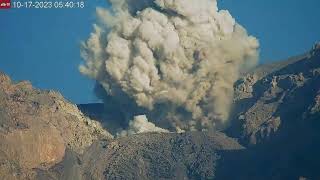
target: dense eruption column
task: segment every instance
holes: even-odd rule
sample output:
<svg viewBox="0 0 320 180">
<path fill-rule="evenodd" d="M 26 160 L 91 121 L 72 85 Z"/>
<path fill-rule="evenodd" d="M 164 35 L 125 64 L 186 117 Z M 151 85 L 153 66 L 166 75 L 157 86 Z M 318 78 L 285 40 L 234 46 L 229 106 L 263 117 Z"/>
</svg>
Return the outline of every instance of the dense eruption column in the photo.
<svg viewBox="0 0 320 180">
<path fill-rule="evenodd" d="M 165 128 L 188 130 L 198 130 L 214 128 L 223 128 L 227 122 L 233 96 L 233 84 L 238 78 L 240 72 L 248 70 L 256 64 L 259 44 L 256 38 L 249 36 L 244 28 L 235 22 L 234 18 L 225 10 L 218 10 L 216 0 L 172 0 L 136 1 L 130 0 L 117 1 L 113 0 L 111 10 L 98 9 L 98 14 L 102 22 L 101 26 L 95 26 L 95 31 L 84 45 L 83 54 L 86 63 L 79 68 L 82 73 L 98 81 L 109 95 L 119 100 L 132 100 L 137 106 L 147 109 L 146 113 L 151 120 Z M 120 97 L 125 96 L 129 98 Z"/>
</svg>

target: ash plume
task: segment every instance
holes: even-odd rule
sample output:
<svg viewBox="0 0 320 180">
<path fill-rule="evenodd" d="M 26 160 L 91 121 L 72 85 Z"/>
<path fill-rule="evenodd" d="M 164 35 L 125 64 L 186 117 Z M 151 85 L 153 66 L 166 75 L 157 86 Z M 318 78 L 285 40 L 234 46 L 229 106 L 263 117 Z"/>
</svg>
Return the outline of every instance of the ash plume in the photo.
<svg viewBox="0 0 320 180">
<path fill-rule="evenodd" d="M 227 125 L 233 97 L 233 84 L 238 78 L 240 73 L 246 71 L 257 64 L 259 43 L 255 37 L 249 36 L 244 28 L 236 22 L 227 10 L 218 10 L 216 0 L 111 0 L 112 7 L 108 10 L 98 8 L 97 13 L 100 20 L 100 25 L 95 25 L 95 30 L 83 46 L 82 55 L 85 61 L 84 65 L 80 66 L 80 72 L 97 81 L 109 95 L 120 101 L 132 101 L 136 105 L 144 109 L 147 115 L 156 124 L 167 129 L 180 131 L 187 130 L 220 129 Z"/>
<path fill-rule="evenodd" d="M 144 115 L 138 115 L 140 116 L 135 116 L 133 120 L 129 122 L 129 126 L 127 130 L 123 130 L 118 133 L 117 135 L 120 137 L 127 136 L 135 134 L 150 132 L 168 133 L 169 133 L 169 131 L 155 126 L 153 123 L 149 122 L 146 116 Z"/>
</svg>

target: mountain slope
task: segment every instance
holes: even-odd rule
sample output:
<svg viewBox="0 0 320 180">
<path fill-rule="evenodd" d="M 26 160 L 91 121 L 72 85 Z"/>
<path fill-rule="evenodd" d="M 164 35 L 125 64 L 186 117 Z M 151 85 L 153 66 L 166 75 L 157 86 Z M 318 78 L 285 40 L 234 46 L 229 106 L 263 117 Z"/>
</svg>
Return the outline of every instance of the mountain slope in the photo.
<svg viewBox="0 0 320 180">
<path fill-rule="evenodd" d="M 231 124 L 225 131 L 220 132 L 152 133 L 137 134 L 128 137 L 112 138 L 94 119 L 101 122 L 104 127 L 113 129 L 114 134 L 118 128 L 124 127 L 126 122 L 119 122 L 117 117 L 126 118 L 122 111 L 127 111 L 126 107 L 121 111 L 112 103 L 106 105 L 100 104 L 79 105 L 80 112 L 77 107 L 64 100 L 62 96 L 52 91 L 42 91 L 35 89 L 28 82 L 13 83 L 5 74 L 0 74 L 0 176 L 6 179 L 153 179 L 297 179 L 320 179 L 320 174 L 318 170 L 320 158 L 320 43 L 309 52 L 304 55 L 295 57 L 285 61 L 260 66 L 235 83 L 234 107 L 231 113 Z"/>
<path fill-rule="evenodd" d="M 307 54 L 291 62 L 283 66 L 283 62 L 276 64 L 271 68 L 260 67 L 246 76 L 235 85 L 235 107 L 233 113 L 233 121 L 230 128 L 225 131 L 229 136 L 239 138 L 240 142 L 248 147 L 247 152 L 242 157 L 250 166 L 237 165 L 241 170 L 238 175 L 244 179 L 297 179 L 300 175 L 312 179 L 319 179 L 318 164 L 320 160 L 320 120 L 320 45 L 318 44 Z"/>
<path fill-rule="evenodd" d="M 13 83 L 8 76 L 0 73 L 0 175 L 1 179 L 33 179 L 36 175 L 35 169 L 48 169 L 58 163 L 64 158 L 66 149 L 79 154 L 83 153 L 85 149 L 91 145 L 94 140 L 101 139 L 112 139 L 112 136 L 102 128 L 99 123 L 91 120 L 86 117 L 80 112 L 76 106 L 66 101 L 60 94 L 53 91 L 43 91 L 33 88 L 29 82 L 25 82 Z"/>
</svg>

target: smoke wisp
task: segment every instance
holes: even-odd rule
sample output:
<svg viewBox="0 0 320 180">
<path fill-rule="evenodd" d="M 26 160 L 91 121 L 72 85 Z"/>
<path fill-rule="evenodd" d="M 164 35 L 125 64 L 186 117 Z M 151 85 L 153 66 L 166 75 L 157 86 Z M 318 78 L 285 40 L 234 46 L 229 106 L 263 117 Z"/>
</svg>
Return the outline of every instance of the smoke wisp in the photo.
<svg viewBox="0 0 320 180">
<path fill-rule="evenodd" d="M 232 105 L 233 93 L 233 84 L 239 77 L 240 72 L 245 71 L 255 66 L 257 61 L 259 44 L 256 38 L 248 35 L 245 29 L 237 23 L 227 10 L 218 10 L 216 0 L 110 0 L 112 8 L 108 10 L 97 9 L 97 13 L 100 20 L 100 25 L 95 25 L 95 30 L 83 46 L 82 55 L 85 61 L 84 65 L 80 66 L 80 71 L 84 74 L 97 81 L 109 95 L 114 97 L 120 101 L 132 101 L 138 106 L 146 109 L 146 113 L 155 123 L 166 129 L 183 130 L 199 130 L 215 128 L 223 128 L 227 123 L 229 112 Z"/>
<path fill-rule="evenodd" d="M 136 134 L 150 132 L 167 133 L 169 133 L 169 131 L 155 126 L 153 123 L 149 122 L 146 116 L 144 115 L 138 115 L 140 116 L 135 116 L 133 120 L 129 122 L 129 128 L 128 126 L 127 130 L 123 130 L 118 133 L 117 136 L 121 137 Z"/>
</svg>

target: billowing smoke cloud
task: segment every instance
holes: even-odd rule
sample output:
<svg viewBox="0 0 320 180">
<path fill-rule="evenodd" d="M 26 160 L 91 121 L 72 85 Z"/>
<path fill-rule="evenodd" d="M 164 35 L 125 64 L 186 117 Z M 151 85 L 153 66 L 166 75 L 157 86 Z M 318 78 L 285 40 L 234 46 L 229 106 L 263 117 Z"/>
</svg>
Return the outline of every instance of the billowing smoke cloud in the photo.
<svg viewBox="0 0 320 180">
<path fill-rule="evenodd" d="M 233 84 L 238 78 L 240 72 L 248 70 L 256 64 L 259 44 L 256 38 L 248 35 L 245 29 L 225 10 L 218 10 L 216 0 L 111 0 L 112 8 L 108 10 L 98 9 L 101 25 L 95 27 L 95 31 L 84 45 L 82 53 L 86 63 L 79 68 L 82 73 L 96 80 L 104 89 L 108 95 L 113 96 L 120 101 L 132 100 L 138 106 L 147 109 L 146 113 L 154 122 L 162 127 L 180 130 L 188 130 L 218 128 L 222 128 L 226 125 L 233 98 Z"/>
<path fill-rule="evenodd" d="M 144 115 L 138 115 L 140 116 L 135 116 L 133 120 L 129 122 L 129 126 L 127 130 L 124 130 L 117 134 L 121 137 L 124 136 L 126 136 L 136 134 L 150 132 L 154 132 L 167 133 L 170 131 L 154 126 L 156 125 L 148 121 L 148 120 L 146 116 Z"/>
</svg>

